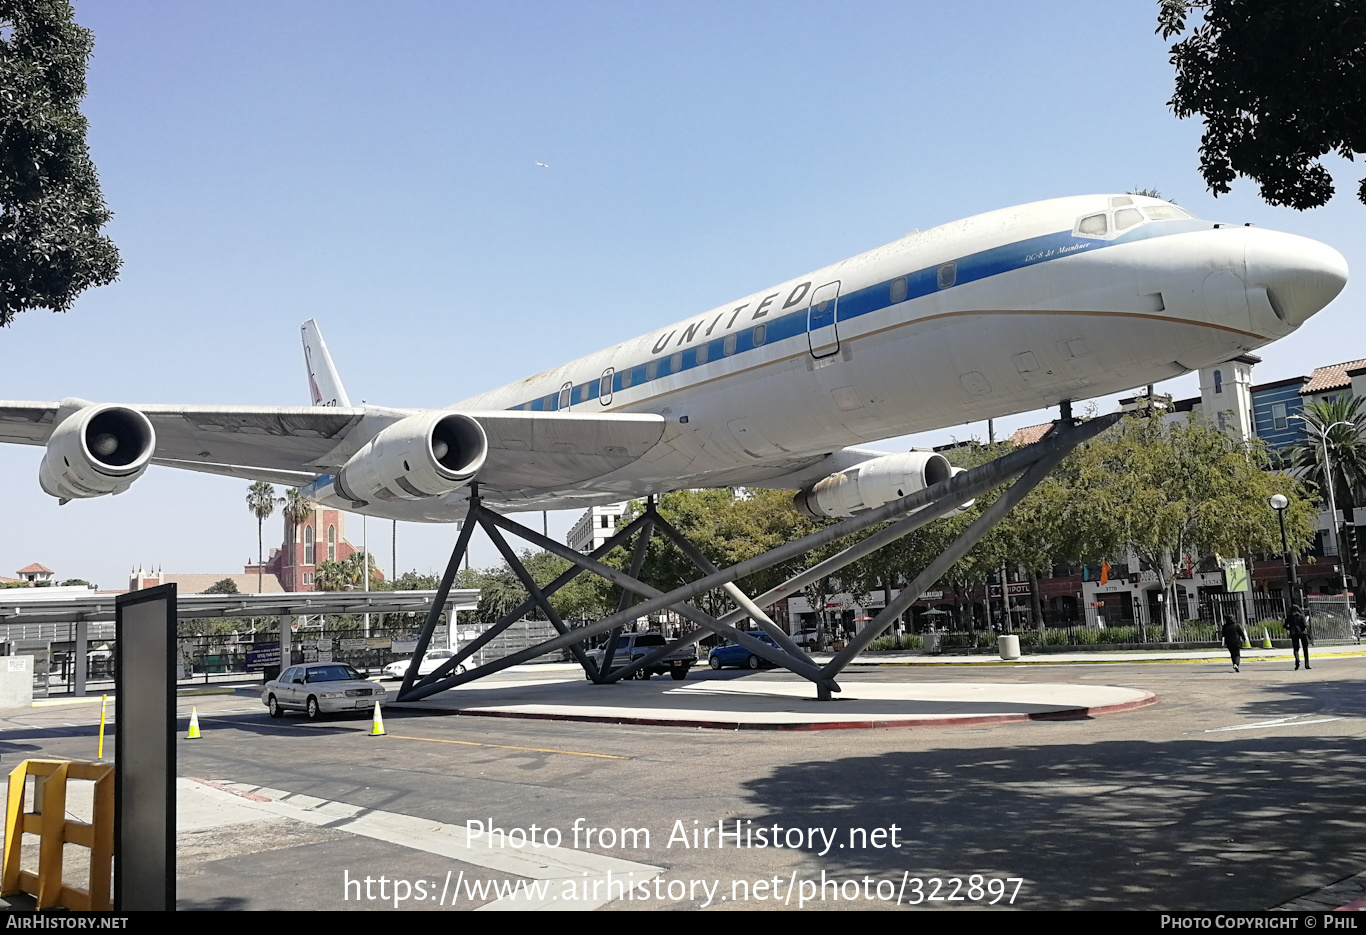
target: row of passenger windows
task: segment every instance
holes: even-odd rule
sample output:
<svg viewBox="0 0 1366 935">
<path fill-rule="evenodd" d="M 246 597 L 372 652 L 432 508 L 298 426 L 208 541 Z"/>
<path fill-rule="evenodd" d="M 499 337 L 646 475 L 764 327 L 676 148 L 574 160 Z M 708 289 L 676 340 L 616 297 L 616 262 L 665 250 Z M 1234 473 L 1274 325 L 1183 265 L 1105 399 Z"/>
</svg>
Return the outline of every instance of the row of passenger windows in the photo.
<svg viewBox="0 0 1366 935">
<path fill-rule="evenodd" d="M 594 384 L 590 382 L 575 387 L 567 385 L 558 392 L 550 394 L 539 400 L 543 411 L 569 408 L 575 403 L 581 403 L 591 398 L 609 396 L 613 391 L 613 378 L 619 375 L 622 390 L 685 370 L 684 351 L 679 351 L 667 357 L 651 360 L 644 365 L 604 374 L 597 382 L 597 394 L 589 395 Z M 741 333 L 732 333 L 719 340 L 701 343 L 693 350 L 694 366 L 706 364 L 709 360 L 732 356 L 738 350 Z M 748 335 L 751 347 L 764 346 L 767 338 L 767 323 L 762 323 L 749 330 Z M 533 403 L 519 408 L 536 409 Z"/>
<path fill-rule="evenodd" d="M 543 411 L 563 410 L 594 397 L 607 397 L 613 390 L 612 375 L 605 374 L 598 382 L 597 393 L 589 396 L 592 383 L 564 387 L 558 392 L 518 408 L 530 410 L 539 408 Z M 642 367 L 628 368 L 619 372 L 620 388 L 624 390 L 685 370 L 684 352 L 680 351 L 670 356 L 650 361 Z M 739 347 L 739 341 L 744 332 L 730 334 L 719 340 L 699 344 L 694 350 L 695 366 L 735 354 Z M 938 288 L 945 289 L 956 285 L 957 263 L 950 261 L 938 267 L 936 277 Z M 889 293 L 891 304 L 898 304 L 907 300 L 909 289 L 908 277 L 900 277 L 890 282 Z M 762 323 L 749 330 L 750 344 L 754 347 L 765 345 L 767 337 L 767 323 Z M 817 306 L 817 311 L 823 311 L 828 304 L 828 300 Z"/>
<path fill-rule="evenodd" d="M 552 411 L 562 410 L 596 397 L 608 397 L 613 391 L 612 379 L 619 378 L 619 388 L 624 390 L 685 370 L 684 351 L 679 351 L 670 356 L 653 360 L 640 367 L 627 368 L 617 373 L 604 374 L 597 382 L 597 392 L 591 395 L 592 382 L 576 386 L 565 385 L 561 390 L 515 408 L 526 410 Z M 736 353 L 745 332 L 736 332 L 714 341 L 701 343 L 693 350 L 695 367 Z M 941 290 L 957 284 L 957 262 L 950 261 L 939 265 L 935 271 L 935 283 Z M 909 277 L 902 276 L 888 283 L 890 304 L 898 304 L 907 300 L 909 293 Z M 1079 227 L 1083 233 L 1106 233 L 1106 214 L 1084 218 Z M 764 346 L 767 338 L 767 323 L 761 323 L 749 330 L 748 335 L 752 347 Z M 1154 219 L 1169 206 L 1159 206 L 1146 210 Z M 817 312 L 824 312 L 831 299 L 814 306 Z M 1172 216 L 1188 216 L 1177 209 L 1169 209 L 1175 212 Z M 1139 214 L 1135 209 L 1128 209 L 1133 214 Z M 1099 227 L 1094 226 L 1099 218 Z M 1122 211 L 1115 216 L 1126 214 Z"/>
</svg>

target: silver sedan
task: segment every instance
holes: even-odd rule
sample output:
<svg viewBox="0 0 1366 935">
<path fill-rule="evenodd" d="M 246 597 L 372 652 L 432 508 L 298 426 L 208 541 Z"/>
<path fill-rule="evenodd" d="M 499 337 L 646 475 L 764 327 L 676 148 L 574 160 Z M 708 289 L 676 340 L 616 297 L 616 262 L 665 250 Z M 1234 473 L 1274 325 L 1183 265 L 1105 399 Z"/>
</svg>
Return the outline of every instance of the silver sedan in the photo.
<svg viewBox="0 0 1366 935">
<path fill-rule="evenodd" d="M 382 705 L 388 700 L 385 689 L 366 679 L 352 666 L 342 663 L 308 663 L 289 667 L 276 679 L 266 683 L 261 698 L 272 717 L 281 717 L 286 709 L 303 710 L 311 721 L 325 714 L 371 710 L 376 702 Z"/>
</svg>

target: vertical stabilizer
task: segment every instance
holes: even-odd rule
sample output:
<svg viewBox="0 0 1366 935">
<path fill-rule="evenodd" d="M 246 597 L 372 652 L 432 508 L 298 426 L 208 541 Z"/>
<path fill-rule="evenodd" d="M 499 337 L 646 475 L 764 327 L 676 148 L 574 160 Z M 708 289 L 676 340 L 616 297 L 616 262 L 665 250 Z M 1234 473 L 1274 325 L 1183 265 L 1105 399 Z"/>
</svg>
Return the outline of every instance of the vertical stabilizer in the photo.
<svg viewBox="0 0 1366 935">
<path fill-rule="evenodd" d="M 312 318 L 302 324 L 302 338 L 311 399 L 314 406 L 332 406 L 349 407 L 350 403 L 317 324 Z"/>
</svg>

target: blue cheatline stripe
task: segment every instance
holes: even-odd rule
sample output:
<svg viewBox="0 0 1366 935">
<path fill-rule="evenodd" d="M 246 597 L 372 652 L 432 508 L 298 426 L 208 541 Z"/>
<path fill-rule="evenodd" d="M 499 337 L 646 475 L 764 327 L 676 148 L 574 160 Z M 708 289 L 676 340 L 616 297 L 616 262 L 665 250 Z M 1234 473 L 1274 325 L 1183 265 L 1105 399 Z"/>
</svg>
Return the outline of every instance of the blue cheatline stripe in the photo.
<svg viewBox="0 0 1366 935">
<path fill-rule="evenodd" d="M 1115 245 L 1167 235 L 1210 229 L 1208 221 L 1190 220 L 1148 221 L 1111 240 L 1079 239 L 1070 231 L 1056 232 L 992 248 L 856 290 L 838 298 L 837 320 L 842 322 L 955 287 L 1052 260 Z M 808 312 L 806 308 L 730 333 L 737 341 L 732 355 L 724 354 L 725 335 L 646 362 L 616 371 L 611 379 L 613 392 L 632 389 L 671 375 L 693 369 L 807 332 Z M 601 376 L 572 387 L 570 406 L 598 398 Z M 510 408 L 514 410 L 558 411 L 560 390 Z M 903 278 L 906 282 L 906 298 L 893 302 L 893 286 Z M 939 273 L 952 263 L 951 281 L 941 288 Z M 705 361 L 698 362 L 700 349 L 706 348 Z M 628 372 L 631 378 L 629 388 L 623 379 Z"/>
</svg>

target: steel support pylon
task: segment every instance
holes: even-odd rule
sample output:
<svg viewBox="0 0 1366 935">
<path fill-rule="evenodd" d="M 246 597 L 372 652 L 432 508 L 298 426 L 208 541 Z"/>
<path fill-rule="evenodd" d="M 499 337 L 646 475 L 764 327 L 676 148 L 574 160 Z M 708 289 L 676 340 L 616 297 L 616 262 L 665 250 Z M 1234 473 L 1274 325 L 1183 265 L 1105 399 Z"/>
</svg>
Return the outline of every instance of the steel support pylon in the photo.
<svg viewBox="0 0 1366 935">
<path fill-rule="evenodd" d="M 431 674 L 418 678 L 416 665 L 410 665 L 396 700 L 415 701 L 550 653 L 569 650 L 593 683 L 615 683 L 714 632 L 743 646 L 761 658 L 813 682 L 819 699 L 826 700 L 840 689 L 835 677 L 996 524 L 1073 449 L 1113 425 L 1121 416 L 1113 414 L 1075 425 L 1065 418 L 1044 439 L 920 491 L 831 525 L 724 569 L 717 569 L 656 511 L 653 504 L 592 553 L 584 555 L 483 505 L 476 487 L 472 487 L 468 513 L 417 644 L 414 659 L 424 655 L 474 528 L 483 527 L 531 596 Z M 907 585 L 847 646 L 820 666 L 771 621 L 763 610 L 807 585 L 960 508 L 972 499 L 1015 477 L 1010 488 Z M 585 626 L 569 629 L 550 605 L 549 596 L 586 570 L 623 589 L 617 612 Z M 609 663 L 619 629 L 639 617 L 670 609 L 699 627 L 619 670 Z M 752 599 L 734 583 L 740 579 L 882 523 L 888 526 Z M 461 664 L 516 621 L 538 607 L 557 630 L 556 637 L 461 673 Z M 648 543 L 656 532 L 675 544 L 702 572 L 699 579 L 664 593 L 639 578 Z M 506 532 L 569 561 L 572 566 L 545 587 L 538 587 L 502 534 Z M 712 589 L 722 589 L 737 606 L 718 619 L 690 602 Z M 630 572 L 609 567 L 599 559 L 636 535 Z M 581 644 L 604 633 L 612 633 L 601 672 Z M 757 639 L 734 625 L 750 618 L 778 644 L 777 648 Z"/>
</svg>

